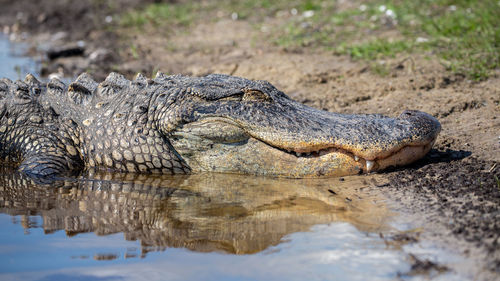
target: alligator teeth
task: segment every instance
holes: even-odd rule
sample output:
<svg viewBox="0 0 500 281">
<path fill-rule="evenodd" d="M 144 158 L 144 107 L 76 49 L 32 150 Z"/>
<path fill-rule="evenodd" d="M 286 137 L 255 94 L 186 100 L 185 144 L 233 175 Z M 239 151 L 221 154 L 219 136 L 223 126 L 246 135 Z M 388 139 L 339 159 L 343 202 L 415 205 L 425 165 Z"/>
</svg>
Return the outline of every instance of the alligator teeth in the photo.
<svg viewBox="0 0 500 281">
<path fill-rule="evenodd" d="M 319 156 L 322 156 L 327 154 L 328 152 L 326 150 L 322 150 L 319 152 Z"/>
<path fill-rule="evenodd" d="M 354 158 L 354 159 L 357 163 L 359 161 L 359 157 L 355 155 Z"/>
<path fill-rule="evenodd" d="M 305 156 L 310 156 L 312 154 L 309 152 L 305 154 L 307 155 Z"/>
<path fill-rule="evenodd" d="M 368 172 L 370 172 L 372 168 L 373 168 L 375 163 L 374 161 L 366 160 L 366 168 Z"/>
<path fill-rule="evenodd" d="M 298 152 L 296 152 L 296 156 L 300 157 L 302 154 Z"/>
</svg>

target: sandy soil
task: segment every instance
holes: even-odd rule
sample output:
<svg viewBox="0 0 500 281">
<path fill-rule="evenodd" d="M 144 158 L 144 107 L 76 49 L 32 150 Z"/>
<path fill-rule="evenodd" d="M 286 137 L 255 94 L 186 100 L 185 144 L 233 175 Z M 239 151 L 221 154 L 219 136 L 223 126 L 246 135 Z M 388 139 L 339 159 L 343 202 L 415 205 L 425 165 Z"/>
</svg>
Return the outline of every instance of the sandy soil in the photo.
<svg viewBox="0 0 500 281">
<path fill-rule="evenodd" d="M 86 0 L 72 9 L 47 0 L 35 8 L 28 8 L 24 1 L 4 1 L 0 19 L 0 26 L 19 37 L 22 31 L 29 31 L 28 40 L 34 44 L 34 52 L 45 51 L 49 47 L 75 43 L 79 40 L 85 40 L 86 46 L 84 56 L 58 59 L 44 62 L 44 74 L 56 72 L 71 76 L 88 70 L 98 79 L 102 79 L 108 71 L 113 70 L 132 76 L 139 71 L 149 75 L 158 70 L 168 73 L 180 73 L 192 75 L 204 75 L 210 73 L 224 73 L 254 79 L 268 80 L 293 98 L 311 106 L 330 111 L 345 113 L 380 113 L 396 117 L 403 109 L 416 109 L 430 113 L 439 119 L 443 128 L 433 151 L 424 159 L 410 167 L 386 172 L 389 182 L 379 187 L 385 189 L 388 197 L 394 200 L 395 208 L 410 214 L 417 214 L 428 236 L 441 239 L 451 236 L 464 254 L 481 259 L 480 280 L 500 275 L 500 187 L 494 176 L 500 177 L 500 70 L 488 80 L 479 83 L 470 81 L 461 75 L 449 73 L 436 59 L 426 59 L 423 55 L 415 54 L 396 57 L 385 61 L 390 70 L 389 75 L 382 77 L 370 71 L 365 62 L 354 62 L 349 58 L 318 50 L 303 49 L 288 51 L 252 38 L 266 38 L 247 21 L 233 21 L 229 17 L 193 26 L 189 31 L 164 33 L 147 28 L 141 32 L 126 30 L 108 31 L 104 17 L 115 10 L 111 7 L 95 9 Z M 121 1 L 120 9 L 136 7 L 139 1 Z M 136 47 L 133 54 L 129 47 L 132 43 Z M 63 3 L 70 1 L 58 0 Z"/>
</svg>

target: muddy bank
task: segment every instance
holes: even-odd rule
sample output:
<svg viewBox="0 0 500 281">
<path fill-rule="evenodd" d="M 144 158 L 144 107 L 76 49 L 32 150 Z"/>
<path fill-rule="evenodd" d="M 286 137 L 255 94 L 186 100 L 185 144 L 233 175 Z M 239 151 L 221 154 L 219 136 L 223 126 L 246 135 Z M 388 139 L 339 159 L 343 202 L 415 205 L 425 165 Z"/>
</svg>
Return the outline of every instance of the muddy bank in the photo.
<svg viewBox="0 0 500 281">
<path fill-rule="evenodd" d="M 42 74 L 58 73 L 67 76 L 74 76 L 84 71 L 91 73 L 97 80 L 102 79 L 111 69 L 130 76 L 139 71 L 149 75 L 159 69 L 165 72 L 204 75 L 210 73 L 224 73 L 255 79 L 268 80 L 293 98 L 320 109 L 345 113 L 377 113 L 394 116 L 407 108 L 425 111 L 441 120 L 443 129 L 432 152 L 413 166 L 386 172 L 389 182 L 380 186 L 395 203 L 395 209 L 413 216 L 415 224 L 425 228 L 418 239 L 430 239 L 444 243 L 450 248 L 457 248 L 466 256 L 480 263 L 478 279 L 487 279 L 500 274 L 499 240 L 500 202 L 499 170 L 500 152 L 500 72 L 483 82 L 474 82 L 459 74 L 450 73 L 432 54 L 410 54 L 385 60 L 389 72 L 385 77 L 372 73 L 365 63 L 353 61 L 346 56 L 336 56 L 329 52 L 305 48 L 291 51 L 277 47 L 270 42 L 259 40 L 257 45 L 254 38 L 263 38 L 260 30 L 254 30 L 251 22 L 225 17 L 190 27 L 188 32 L 167 33 L 154 29 L 114 29 L 114 16 L 127 9 L 137 8 L 148 2 L 129 0 L 113 1 L 108 4 L 98 1 L 81 1 L 77 3 L 62 0 L 52 1 L 47 0 L 34 3 L 27 1 L 1 1 L 0 26 L 15 39 L 25 39 L 33 44 L 32 53 L 47 53 L 55 48 L 72 48 L 84 44 L 83 53 L 76 55 L 45 58 Z"/>
<path fill-rule="evenodd" d="M 498 179 L 500 172 L 500 167 L 497 162 L 481 160 L 464 151 L 440 151 L 434 150 L 423 159 L 411 167 L 394 172 L 389 173 L 389 182 L 382 187 L 385 194 L 395 202 L 395 209 L 413 218 L 416 224 L 423 228 L 418 239 L 426 239 L 443 241 L 465 256 L 478 260 L 485 260 L 484 271 L 476 268 L 470 270 L 476 270 L 476 278 L 488 279 L 495 275 L 500 273 L 500 211 L 500 183 Z"/>
</svg>

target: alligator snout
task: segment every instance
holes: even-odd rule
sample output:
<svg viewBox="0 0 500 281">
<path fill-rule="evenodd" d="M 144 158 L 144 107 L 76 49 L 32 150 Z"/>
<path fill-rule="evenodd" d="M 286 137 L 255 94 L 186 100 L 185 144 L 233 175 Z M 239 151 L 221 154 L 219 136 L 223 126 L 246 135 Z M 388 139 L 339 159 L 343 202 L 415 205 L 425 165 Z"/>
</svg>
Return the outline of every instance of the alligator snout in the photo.
<svg viewBox="0 0 500 281">
<path fill-rule="evenodd" d="M 427 113 L 415 110 L 404 110 L 399 117 L 399 119 L 406 120 L 413 125 L 408 129 L 408 134 L 413 135 L 414 141 L 416 143 L 420 142 L 424 144 L 435 139 L 439 133 L 441 129 L 440 122 L 436 118 L 431 115 Z"/>
</svg>

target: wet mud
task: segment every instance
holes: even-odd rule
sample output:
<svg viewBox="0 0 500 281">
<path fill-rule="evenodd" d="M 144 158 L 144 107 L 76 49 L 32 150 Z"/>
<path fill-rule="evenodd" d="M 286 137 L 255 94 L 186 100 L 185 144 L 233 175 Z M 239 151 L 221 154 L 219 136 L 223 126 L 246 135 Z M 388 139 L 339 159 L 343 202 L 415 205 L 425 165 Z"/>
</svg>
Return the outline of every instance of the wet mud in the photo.
<svg viewBox="0 0 500 281">
<path fill-rule="evenodd" d="M 500 212 L 500 182 L 498 178 L 500 167 L 497 162 L 478 159 L 463 151 L 453 151 L 449 150 L 444 152 L 434 150 L 412 167 L 390 173 L 388 185 L 384 187 L 386 195 L 395 201 L 399 210 L 419 217 L 427 234 L 437 239 L 446 239 L 446 234 L 453 235 L 460 243 L 454 245 L 466 256 L 475 255 L 478 249 L 483 252 L 482 256 L 486 261 L 486 268 L 492 272 L 500 273 Z M 472 245 L 475 249 L 471 250 Z"/>
</svg>

